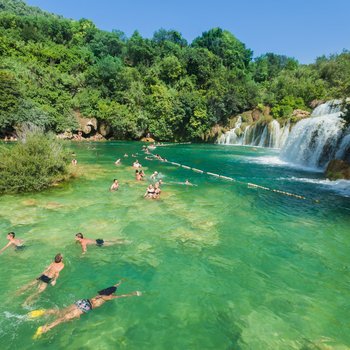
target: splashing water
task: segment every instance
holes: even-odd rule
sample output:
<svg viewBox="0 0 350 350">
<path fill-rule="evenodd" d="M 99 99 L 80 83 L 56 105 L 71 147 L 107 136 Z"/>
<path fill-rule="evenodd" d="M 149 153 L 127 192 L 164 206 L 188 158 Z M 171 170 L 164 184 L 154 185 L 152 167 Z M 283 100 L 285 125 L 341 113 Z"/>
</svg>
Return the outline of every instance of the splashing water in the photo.
<svg viewBox="0 0 350 350">
<path fill-rule="evenodd" d="M 331 101 L 317 107 L 313 112 L 311 117 L 300 121 L 294 126 L 281 152 L 281 159 L 292 163 L 307 167 L 318 169 L 324 169 L 330 160 L 337 156 L 343 158 L 350 145 L 350 138 L 344 130 L 345 122 L 341 117 L 342 115 L 341 106 L 338 101 Z"/>
</svg>

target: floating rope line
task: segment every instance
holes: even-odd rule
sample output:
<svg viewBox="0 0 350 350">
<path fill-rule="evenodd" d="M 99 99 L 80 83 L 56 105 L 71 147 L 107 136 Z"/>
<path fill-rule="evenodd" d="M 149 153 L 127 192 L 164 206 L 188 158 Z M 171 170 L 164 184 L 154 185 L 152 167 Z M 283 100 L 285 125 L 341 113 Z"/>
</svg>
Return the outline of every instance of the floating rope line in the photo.
<svg viewBox="0 0 350 350">
<path fill-rule="evenodd" d="M 171 164 L 186 169 L 191 170 L 198 173 L 204 174 L 218 178 L 239 183 L 245 185 L 249 188 L 260 189 L 292 197 L 305 200 L 307 198 L 306 197 L 292 193 L 275 189 L 273 189 L 259 185 L 253 183 L 249 183 L 243 182 L 227 176 L 216 174 L 217 173 L 208 172 L 195 168 L 185 165 L 166 160 L 163 160 L 163 162 Z M 152 154 L 152 156 L 159 160 L 157 157 Z"/>
</svg>

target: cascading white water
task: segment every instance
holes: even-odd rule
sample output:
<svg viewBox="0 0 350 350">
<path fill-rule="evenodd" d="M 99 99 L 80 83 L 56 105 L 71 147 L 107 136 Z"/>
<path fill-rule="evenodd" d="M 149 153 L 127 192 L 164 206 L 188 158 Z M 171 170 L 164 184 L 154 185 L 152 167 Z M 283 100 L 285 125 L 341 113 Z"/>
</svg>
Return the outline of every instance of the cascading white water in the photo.
<svg viewBox="0 0 350 350">
<path fill-rule="evenodd" d="M 286 161 L 306 167 L 317 168 L 321 169 L 325 168 L 329 161 L 338 155 L 344 158 L 344 153 L 350 146 L 350 138 L 344 130 L 345 121 L 341 117 L 342 114 L 340 101 L 331 101 L 317 107 L 312 114 L 310 118 L 304 119 L 298 122 L 293 128 L 280 154 L 280 158 Z"/>
<path fill-rule="evenodd" d="M 219 137 L 218 142 L 220 144 L 241 144 L 240 141 L 240 137 L 237 135 L 236 130 L 240 129 L 242 122 L 241 116 L 239 116 L 236 123 L 235 122 L 235 127 L 224 134 Z"/>
<path fill-rule="evenodd" d="M 218 143 L 221 144 L 248 145 L 262 147 L 280 148 L 284 143 L 288 137 L 290 126 L 289 121 L 285 126 L 281 127 L 278 121 L 274 120 L 267 124 L 256 124 L 250 125 L 245 128 L 244 133 L 240 133 L 238 132 L 242 125 L 242 120 L 240 116 L 234 126 L 235 127 L 224 134 L 218 139 Z"/>
</svg>

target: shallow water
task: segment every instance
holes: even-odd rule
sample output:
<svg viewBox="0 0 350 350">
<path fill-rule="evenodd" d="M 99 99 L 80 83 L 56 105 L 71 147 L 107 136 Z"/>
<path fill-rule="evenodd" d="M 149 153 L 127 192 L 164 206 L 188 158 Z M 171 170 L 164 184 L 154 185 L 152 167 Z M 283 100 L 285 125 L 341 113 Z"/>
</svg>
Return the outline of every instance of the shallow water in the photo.
<svg viewBox="0 0 350 350">
<path fill-rule="evenodd" d="M 159 147 L 154 151 L 172 161 L 234 178 L 242 182 L 231 182 L 156 161 L 146 161 L 140 151 L 141 143 L 119 143 L 72 144 L 82 176 L 77 180 L 41 193 L 0 197 L 0 217 L 1 247 L 6 244 L 6 232 L 13 231 L 27 242 L 23 251 L 9 249 L 1 255 L 0 294 L 2 302 L 0 309 L 0 349 L 43 349 L 49 347 L 56 349 L 350 349 L 349 315 L 350 279 L 350 192 L 348 183 L 330 184 L 324 181 L 321 174 L 294 169 L 287 164 L 276 162 L 277 152 L 247 147 L 230 147 L 215 145 L 183 145 Z M 16 295 L 17 289 L 39 275 L 59 251 L 64 254 L 66 266 L 54 287 L 49 287 L 33 305 L 33 309 L 68 306 L 78 299 L 92 297 L 99 290 L 123 278 L 127 279 L 119 291 L 124 294 L 138 289 L 144 292 L 144 296 L 115 300 L 77 320 L 60 325 L 38 340 L 31 340 L 36 328 L 53 318 L 29 320 L 25 317 L 28 310 L 20 306 L 29 294 Z M 136 183 L 131 165 L 135 158 L 122 158 L 124 153 L 140 153 L 139 159 L 149 177 L 155 169 L 161 173 L 165 182 L 161 200 L 155 201 L 142 199 L 147 183 Z M 74 243 L 75 232 L 82 232 L 89 238 L 126 238 L 131 244 L 108 247 L 89 247 L 86 255 L 81 255 L 81 248 Z M 306 201 L 258 189 L 247 188 L 248 182 L 305 196 Z M 114 177 L 120 179 L 120 190 L 114 193 L 108 191 Z M 179 185 L 188 178 L 196 187 Z M 117 168 L 112 162 L 121 157 L 123 164 Z"/>
</svg>

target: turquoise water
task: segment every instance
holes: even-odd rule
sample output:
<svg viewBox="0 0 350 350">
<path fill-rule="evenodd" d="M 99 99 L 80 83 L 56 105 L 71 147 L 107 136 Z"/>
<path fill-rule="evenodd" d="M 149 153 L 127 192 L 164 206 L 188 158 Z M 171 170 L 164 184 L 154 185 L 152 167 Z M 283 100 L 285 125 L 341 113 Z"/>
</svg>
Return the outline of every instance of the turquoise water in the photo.
<svg viewBox="0 0 350 350">
<path fill-rule="evenodd" d="M 140 151 L 141 143 L 119 143 L 72 144 L 82 177 L 67 184 L 41 193 L 0 197 L 0 217 L 1 247 L 6 244 L 6 232 L 13 231 L 27 242 L 23 251 L 9 249 L 0 256 L 1 269 L 0 280 L 0 349 L 9 349 L 124 349 L 350 349 L 349 315 L 350 279 L 350 198 L 343 193 L 347 183 L 336 186 L 322 181 L 321 174 L 297 170 L 276 161 L 277 151 L 214 145 L 183 145 L 160 147 L 154 151 L 170 160 L 208 171 L 234 177 L 244 183 L 234 183 L 155 161 L 146 161 Z M 26 319 L 27 309 L 20 306 L 29 294 L 15 295 L 18 289 L 39 275 L 59 251 L 64 255 L 66 266 L 54 287 L 48 287 L 32 308 L 62 308 L 79 299 L 92 297 L 99 290 L 123 278 L 127 279 L 120 289 L 121 294 L 141 289 L 143 296 L 114 300 L 76 320 L 58 326 L 38 340 L 31 340 L 36 328 L 53 318 Z M 162 174 L 165 183 L 160 201 L 142 199 L 148 183 L 136 183 L 131 165 L 135 158 L 122 158 L 125 153 L 140 153 L 139 159 L 149 177 L 155 169 Z M 74 243 L 75 232 L 82 232 L 89 238 L 124 238 L 132 242 L 126 245 L 99 248 L 90 246 L 86 255 L 82 255 L 80 247 Z M 262 190 L 247 188 L 247 182 L 304 195 L 306 201 Z M 114 177 L 119 179 L 121 189 L 113 194 L 108 191 Z M 191 187 L 178 184 L 186 179 L 198 186 Z M 116 168 L 112 162 L 121 157 L 123 165 Z"/>
</svg>

